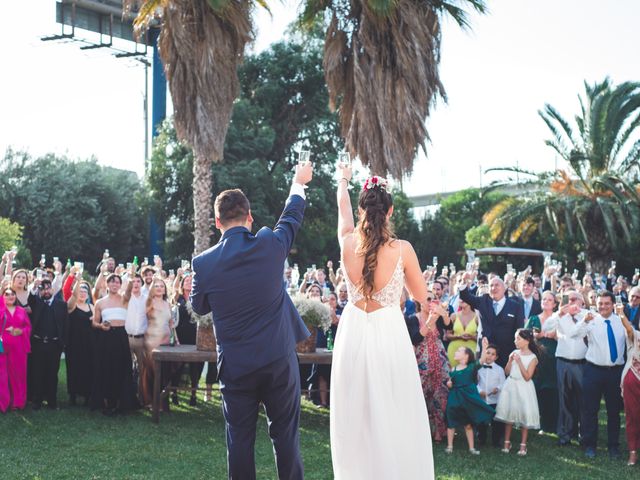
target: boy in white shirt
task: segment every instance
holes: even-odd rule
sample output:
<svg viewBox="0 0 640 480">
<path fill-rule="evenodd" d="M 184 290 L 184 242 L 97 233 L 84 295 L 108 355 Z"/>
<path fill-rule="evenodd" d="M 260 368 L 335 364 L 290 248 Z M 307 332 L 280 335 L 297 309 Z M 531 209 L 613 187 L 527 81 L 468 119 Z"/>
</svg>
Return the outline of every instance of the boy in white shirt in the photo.
<svg viewBox="0 0 640 480">
<path fill-rule="evenodd" d="M 483 350 L 478 371 L 478 388 L 480 396 L 484 399 L 486 403 L 495 409 L 499 399 L 500 393 L 506 378 L 503 368 L 495 362 L 498 357 L 498 351 L 496 346 L 492 344 L 488 344 Z M 504 424 L 500 422 L 491 422 L 491 431 L 492 445 L 499 448 L 502 443 L 502 438 L 504 434 Z M 487 434 L 487 425 L 480 425 L 478 428 L 478 440 L 481 445 L 486 444 Z"/>
</svg>

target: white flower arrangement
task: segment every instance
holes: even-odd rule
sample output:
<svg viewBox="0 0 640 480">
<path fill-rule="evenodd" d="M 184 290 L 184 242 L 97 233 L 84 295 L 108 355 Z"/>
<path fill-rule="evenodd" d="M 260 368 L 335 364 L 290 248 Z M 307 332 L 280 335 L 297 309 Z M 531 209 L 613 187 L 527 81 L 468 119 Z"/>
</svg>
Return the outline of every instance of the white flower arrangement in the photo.
<svg viewBox="0 0 640 480">
<path fill-rule="evenodd" d="M 210 312 L 204 315 L 200 315 L 193 311 L 193 308 L 190 300 L 186 300 L 185 306 L 191 318 L 191 323 L 196 323 L 199 325 L 208 326 L 213 324 L 212 313 Z"/>
<path fill-rule="evenodd" d="M 301 295 L 296 295 L 292 297 L 294 305 L 305 323 L 310 326 L 320 328 L 325 332 L 331 327 L 331 313 L 329 307 L 320 301 L 318 300 L 309 299 Z"/>
</svg>

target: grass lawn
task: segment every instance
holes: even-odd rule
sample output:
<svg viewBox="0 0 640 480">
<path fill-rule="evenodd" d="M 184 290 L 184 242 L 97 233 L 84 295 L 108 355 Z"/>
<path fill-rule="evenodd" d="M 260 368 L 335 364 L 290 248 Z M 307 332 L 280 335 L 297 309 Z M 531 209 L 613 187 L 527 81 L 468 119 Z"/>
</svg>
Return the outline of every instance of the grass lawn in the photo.
<svg viewBox="0 0 640 480">
<path fill-rule="evenodd" d="M 208 405 L 199 400 L 197 408 L 186 406 L 187 396 L 181 396 L 181 406 L 172 408 L 171 414 L 162 414 L 159 425 L 152 424 L 149 412 L 143 411 L 125 416 L 107 417 L 82 407 L 68 407 L 62 367 L 59 398 L 60 410 L 51 412 L 45 408 L 39 411 L 27 410 L 0 415 L 0 471 L 5 479 L 120 479 L 226 478 L 226 452 L 224 426 L 219 395 Z M 440 445 L 433 446 L 436 471 L 438 479 L 466 479 L 481 480 L 485 478 L 516 479 L 615 479 L 640 478 L 640 468 L 626 467 L 626 450 L 620 460 L 609 460 L 605 450 L 601 449 L 596 460 L 587 460 L 577 447 L 555 448 L 555 437 L 532 435 L 529 444 L 529 454 L 525 459 L 515 456 L 520 432 L 514 432 L 512 454 L 506 455 L 486 446 L 479 457 L 468 455 L 462 433 L 457 437 L 453 455 L 446 455 Z M 307 479 L 332 479 L 329 437 L 329 413 L 303 401 L 301 421 L 301 446 Z M 266 421 L 263 414 L 259 425 L 256 446 L 257 479 L 275 479 L 274 460 L 265 425 Z M 600 440 L 606 440 L 606 431 L 601 427 Z M 624 427 L 620 439 L 625 448 Z"/>
</svg>

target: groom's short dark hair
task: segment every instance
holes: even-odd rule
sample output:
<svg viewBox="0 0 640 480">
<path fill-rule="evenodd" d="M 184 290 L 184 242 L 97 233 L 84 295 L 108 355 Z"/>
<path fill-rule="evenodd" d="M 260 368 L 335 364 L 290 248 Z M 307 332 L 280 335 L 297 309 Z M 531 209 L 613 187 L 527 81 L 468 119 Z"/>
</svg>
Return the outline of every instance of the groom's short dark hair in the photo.
<svg viewBox="0 0 640 480">
<path fill-rule="evenodd" d="M 214 205 L 216 215 L 219 219 L 221 224 L 225 225 L 232 222 L 245 220 L 250 211 L 250 204 L 247 198 L 240 189 L 232 189 L 221 192 L 216 198 Z"/>
</svg>

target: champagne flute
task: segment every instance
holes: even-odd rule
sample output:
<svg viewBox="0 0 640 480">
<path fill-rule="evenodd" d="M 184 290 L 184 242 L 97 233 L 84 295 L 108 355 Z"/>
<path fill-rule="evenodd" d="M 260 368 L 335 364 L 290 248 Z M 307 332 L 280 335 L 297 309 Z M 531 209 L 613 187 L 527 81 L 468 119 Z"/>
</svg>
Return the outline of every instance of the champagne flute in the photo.
<svg viewBox="0 0 640 480">
<path fill-rule="evenodd" d="M 349 152 L 345 151 L 341 152 L 339 152 L 338 156 L 338 160 L 341 165 L 345 167 L 350 166 L 352 162 Z"/>
<path fill-rule="evenodd" d="M 300 150 L 299 155 L 298 161 L 301 165 L 305 163 L 310 162 L 310 157 L 311 153 L 310 150 Z"/>
</svg>

